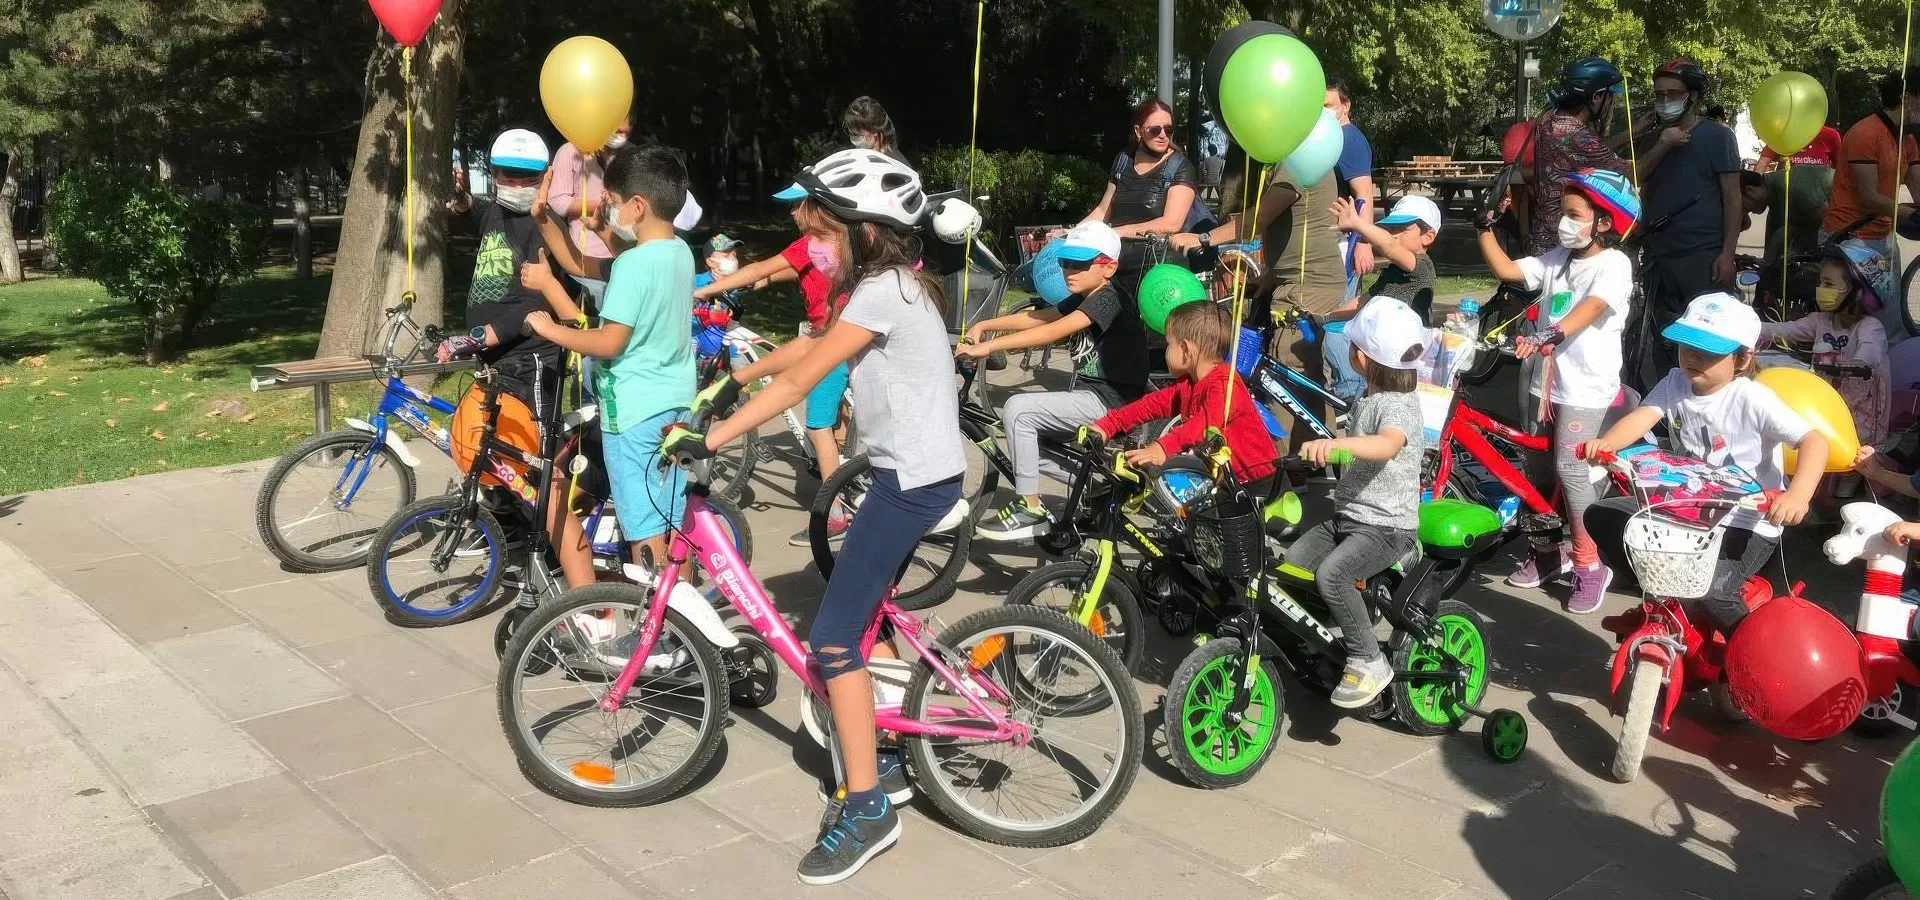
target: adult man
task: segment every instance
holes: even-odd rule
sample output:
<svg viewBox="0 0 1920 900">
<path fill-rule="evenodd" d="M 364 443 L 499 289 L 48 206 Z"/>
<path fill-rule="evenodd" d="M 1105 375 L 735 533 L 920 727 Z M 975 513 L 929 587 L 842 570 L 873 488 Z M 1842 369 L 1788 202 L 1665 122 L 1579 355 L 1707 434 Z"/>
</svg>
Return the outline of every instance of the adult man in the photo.
<svg viewBox="0 0 1920 900">
<path fill-rule="evenodd" d="M 1514 151 L 1518 154 L 1532 153 L 1530 223 L 1526 255 L 1539 256 L 1559 247 L 1558 228 L 1562 213 L 1561 200 L 1566 175 L 1588 169 L 1609 169 L 1627 175 L 1628 165 L 1604 141 L 1614 114 L 1616 96 L 1624 80 L 1616 67 L 1600 57 L 1584 57 L 1566 65 L 1559 83 L 1547 96 L 1548 111 L 1540 120 L 1530 147 Z"/>
<path fill-rule="evenodd" d="M 1863 217 L 1875 216 L 1857 231 L 1855 239 L 1890 259 L 1889 275 L 1877 291 L 1881 297 L 1900 297 L 1897 275 L 1901 270 L 1898 249 L 1890 230 L 1899 182 L 1904 181 L 1912 198 L 1920 198 L 1920 144 L 1913 135 L 1913 124 L 1920 119 L 1920 64 L 1884 76 L 1879 85 L 1881 109 L 1860 120 L 1846 131 L 1842 144 L 1843 164 L 1836 169 L 1831 197 L 1819 237 L 1822 241 Z M 1887 304 L 1879 313 L 1890 345 L 1908 336 L 1902 303 Z M 1895 116 L 1904 116 L 1907 126 L 1904 140 L 1896 153 L 1895 141 L 1902 128 Z"/>
<path fill-rule="evenodd" d="M 1324 107 L 1335 112 L 1342 127 L 1343 139 L 1342 151 L 1335 168 L 1340 196 L 1356 199 L 1362 203 L 1361 214 L 1371 217 L 1374 195 L 1371 146 L 1362 131 L 1350 121 L 1352 101 L 1350 87 L 1340 77 L 1328 77 Z M 1374 267 L 1374 254 L 1371 245 L 1354 234 L 1342 236 L 1341 253 L 1346 265 L 1349 296 L 1358 292 L 1361 277 L 1372 272 Z"/>
<path fill-rule="evenodd" d="M 1325 316 L 1339 309 L 1346 298 L 1347 281 L 1339 264 L 1339 245 L 1329 207 L 1338 193 L 1333 172 L 1323 176 L 1317 183 L 1303 184 L 1285 163 L 1274 166 L 1255 216 L 1256 233 L 1262 235 L 1266 285 L 1272 285 L 1272 313 L 1276 318 L 1292 308 L 1312 316 Z M 1297 325 L 1275 331 L 1270 349 L 1276 360 L 1319 380 L 1322 365 L 1318 348 L 1306 341 Z M 1286 413 L 1280 413 L 1282 424 L 1287 425 L 1295 447 L 1314 436 L 1309 428 L 1295 427 Z"/>
<path fill-rule="evenodd" d="M 1701 115 L 1701 103 L 1710 81 L 1701 66 L 1689 59 L 1677 58 L 1656 69 L 1653 86 L 1655 112 L 1661 127 L 1651 146 L 1641 152 L 1639 162 L 1648 230 L 1645 239 L 1650 301 L 1655 332 L 1681 317 L 1691 300 L 1716 288 L 1732 288 L 1736 272 L 1735 254 L 1745 218 L 1740 185 L 1741 164 L 1736 137 L 1725 125 Z M 1676 348 L 1664 341 L 1654 344 L 1655 372 L 1665 372 L 1677 364 Z"/>
</svg>

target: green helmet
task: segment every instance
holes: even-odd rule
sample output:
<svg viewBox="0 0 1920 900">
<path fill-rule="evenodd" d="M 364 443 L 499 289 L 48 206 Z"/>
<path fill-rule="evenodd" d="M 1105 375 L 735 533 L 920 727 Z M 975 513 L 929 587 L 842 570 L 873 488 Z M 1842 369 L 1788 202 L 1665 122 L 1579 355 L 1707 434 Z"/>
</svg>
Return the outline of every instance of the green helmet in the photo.
<svg viewBox="0 0 1920 900">
<path fill-rule="evenodd" d="M 1154 266 L 1146 272 L 1141 281 L 1138 299 L 1140 313 L 1145 324 L 1156 333 L 1164 334 L 1166 317 L 1176 307 L 1185 303 L 1207 299 L 1205 287 L 1193 272 L 1180 265 L 1162 263 Z"/>
</svg>

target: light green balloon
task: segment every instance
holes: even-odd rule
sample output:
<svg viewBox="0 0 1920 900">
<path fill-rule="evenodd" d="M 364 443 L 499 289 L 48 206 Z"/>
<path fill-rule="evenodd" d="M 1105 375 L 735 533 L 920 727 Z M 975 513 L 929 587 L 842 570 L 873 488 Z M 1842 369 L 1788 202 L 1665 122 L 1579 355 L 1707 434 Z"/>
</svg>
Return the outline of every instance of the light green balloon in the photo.
<svg viewBox="0 0 1920 900">
<path fill-rule="evenodd" d="M 1882 805 L 1882 837 L 1891 864 L 1896 874 L 1909 889 L 1920 891 L 1920 743 L 1914 743 L 1904 751 L 1892 768 L 1883 790 Z"/>
<path fill-rule="evenodd" d="M 1221 115 L 1234 140 L 1254 159 L 1267 164 L 1279 163 L 1295 150 L 1314 127 L 1323 108 L 1326 85 L 1323 67 L 1310 49 L 1295 36 L 1279 34 L 1267 34 L 1253 38 L 1236 51 L 1223 69 L 1220 86 Z"/>
</svg>

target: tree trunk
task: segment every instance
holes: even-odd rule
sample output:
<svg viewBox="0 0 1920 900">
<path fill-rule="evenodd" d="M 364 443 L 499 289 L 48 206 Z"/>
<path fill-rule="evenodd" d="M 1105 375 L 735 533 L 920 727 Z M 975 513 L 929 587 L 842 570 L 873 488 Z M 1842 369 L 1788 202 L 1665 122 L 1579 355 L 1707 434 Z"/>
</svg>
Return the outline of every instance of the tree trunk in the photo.
<svg viewBox="0 0 1920 900">
<path fill-rule="evenodd" d="M 0 149 L 5 155 L 4 173 L 0 175 L 0 285 L 16 283 L 24 279 L 18 245 L 12 224 L 20 189 L 20 181 L 24 166 L 19 146 Z"/>
<path fill-rule="evenodd" d="M 383 32 L 367 65 L 368 101 L 358 140 L 346 200 L 326 316 L 317 352 L 319 356 L 362 356 L 383 324 L 386 309 L 399 302 L 408 285 L 407 229 L 414 231 L 414 320 L 438 325 L 442 321 L 447 227 L 441 204 L 448 196 L 455 102 L 463 59 L 466 0 L 446 0 L 437 21 L 413 56 L 414 216 L 405 222 L 406 185 L 405 118 L 407 99 L 401 48 Z"/>
<path fill-rule="evenodd" d="M 294 195 L 292 206 L 295 232 L 293 250 L 296 279 L 305 280 L 312 278 L 312 254 L 311 213 L 309 199 L 310 182 L 308 165 L 304 157 L 299 163 L 293 181 Z"/>
</svg>

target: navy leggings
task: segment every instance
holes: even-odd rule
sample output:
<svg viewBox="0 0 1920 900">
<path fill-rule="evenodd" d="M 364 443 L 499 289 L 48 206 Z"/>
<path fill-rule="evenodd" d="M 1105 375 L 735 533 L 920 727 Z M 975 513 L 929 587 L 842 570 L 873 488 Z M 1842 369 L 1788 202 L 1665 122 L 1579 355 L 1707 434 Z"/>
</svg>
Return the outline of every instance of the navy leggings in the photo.
<svg viewBox="0 0 1920 900">
<path fill-rule="evenodd" d="M 902 491 L 895 470 L 873 468 L 871 486 L 849 525 L 840 554 L 808 636 L 812 652 L 827 680 L 865 668 L 865 659 L 860 650 L 860 641 L 885 590 L 895 582 L 919 540 L 960 501 L 962 476 Z"/>
</svg>

